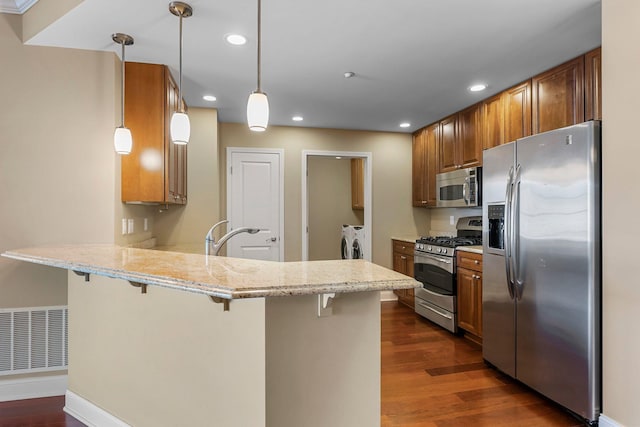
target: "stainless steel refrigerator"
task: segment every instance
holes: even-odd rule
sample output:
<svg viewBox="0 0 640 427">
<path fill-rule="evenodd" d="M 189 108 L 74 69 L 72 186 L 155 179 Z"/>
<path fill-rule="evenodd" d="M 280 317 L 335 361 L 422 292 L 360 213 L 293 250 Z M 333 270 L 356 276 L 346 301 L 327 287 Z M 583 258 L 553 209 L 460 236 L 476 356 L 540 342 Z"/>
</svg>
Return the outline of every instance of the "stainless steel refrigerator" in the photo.
<svg viewBox="0 0 640 427">
<path fill-rule="evenodd" d="M 597 421 L 601 408 L 601 226 L 600 121 L 592 121 L 524 138 L 484 151 L 483 163 L 483 358 L 492 365 L 591 422 Z"/>
</svg>

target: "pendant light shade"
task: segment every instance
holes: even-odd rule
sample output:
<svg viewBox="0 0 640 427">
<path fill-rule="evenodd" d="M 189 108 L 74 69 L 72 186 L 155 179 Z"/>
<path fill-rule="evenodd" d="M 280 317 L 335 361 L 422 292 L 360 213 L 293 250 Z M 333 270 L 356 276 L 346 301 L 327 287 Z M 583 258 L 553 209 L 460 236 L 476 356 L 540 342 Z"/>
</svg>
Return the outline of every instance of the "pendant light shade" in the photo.
<svg viewBox="0 0 640 427">
<path fill-rule="evenodd" d="M 131 133 L 129 129 L 125 127 L 116 127 L 114 134 L 114 146 L 116 153 L 123 155 L 127 155 L 131 153 L 132 147 L 132 137 Z"/>
<path fill-rule="evenodd" d="M 261 91 L 261 0 L 258 0 L 257 35 L 257 90 L 250 94 L 247 105 L 247 122 L 250 130 L 262 132 L 267 129 L 269 117 L 269 105 L 267 97 L 265 93 Z"/>
<path fill-rule="evenodd" d="M 132 37 L 126 34 L 120 33 L 115 33 L 111 35 L 113 41 L 121 45 L 122 49 L 121 60 L 121 125 L 115 129 L 114 136 L 114 146 L 116 153 L 123 155 L 127 155 L 131 153 L 132 147 L 132 136 L 130 130 L 124 126 L 125 108 L 125 45 L 132 45 L 134 41 Z"/>
<path fill-rule="evenodd" d="M 269 103 L 266 94 L 259 92 L 253 92 L 249 97 L 247 105 L 247 119 L 250 130 L 255 131 L 265 131 L 268 125 L 269 113 Z"/>
<path fill-rule="evenodd" d="M 185 145 L 189 142 L 190 134 L 190 123 L 189 118 L 184 109 L 184 104 L 182 101 L 182 63 L 183 37 L 182 22 L 183 18 L 192 16 L 193 10 L 189 4 L 177 1 L 169 3 L 169 11 L 174 15 L 180 17 L 180 24 L 179 31 L 180 35 L 179 44 L 179 73 L 178 102 L 179 104 L 178 111 L 174 112 L 171 119 L 170 128 L 171 139 L 174 144 Z"/>
<path fill-rule="evenodd" d="M 190 136 L 190 123 L 188 115 L 185 113 L 179 112 L 175 112 L 172 116 L 171 120 L 170 127 L 171 138 L 174 144 L 182 145 L 186 145 L 188 143 Z"/>
</svg>

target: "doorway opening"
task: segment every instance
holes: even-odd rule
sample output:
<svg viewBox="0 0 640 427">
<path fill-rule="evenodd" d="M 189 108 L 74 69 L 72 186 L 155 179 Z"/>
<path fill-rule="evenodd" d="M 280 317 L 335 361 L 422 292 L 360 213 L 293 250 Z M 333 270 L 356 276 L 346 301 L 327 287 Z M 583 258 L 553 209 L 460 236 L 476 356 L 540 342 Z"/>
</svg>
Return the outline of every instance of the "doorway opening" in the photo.
<svg viewBox="0 0 640 427">
<path fill-rule="evenodd" d="M 359 250 L 363 259 L 372 260 L 372 152 L 319 151 L 303 150 L 302 158 L 302 261 L 321 259 L 341 259 L 341 229 L 344 224 L 364 226 L 356 232 L 360 236 L 355 253 Z M 353 167 L 359 167 L 358 176 L 362 178 L 361 184 L 363 201 L 356 207 L 352 193 L 352 181 Z M 324 247 L 319 253 L 328 254 L 328 247 L 335 248 L 334 256 L 317 258 L 310 249 L 310 243 Z M 318 183 L 322 184 L 323 179 L 341 179 L 339 182 L 324 186 L 319 190 Z M 318 225 L 317 218 L 323 219 L 323 225 Z M 324 215 L 317 212 L 327 207 Z M 310 236 L 316 235 L 315 241 L 311 242 Z M 325 171 L 322 176 L 317 176 L 321 170 Z M 323 227 L 319 231 L 312 227 Z M 343 178 L 348 173 L 350 178 Z M 351 161 L 355 158 L 358 163 Z"/>
</svg>

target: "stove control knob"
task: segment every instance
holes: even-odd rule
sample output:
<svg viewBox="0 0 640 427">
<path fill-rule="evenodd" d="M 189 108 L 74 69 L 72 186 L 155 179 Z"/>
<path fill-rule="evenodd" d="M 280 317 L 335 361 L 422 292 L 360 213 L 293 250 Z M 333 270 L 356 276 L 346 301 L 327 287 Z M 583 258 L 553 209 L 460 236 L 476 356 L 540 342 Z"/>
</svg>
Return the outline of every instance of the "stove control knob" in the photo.
<svg viewBox="0 0 640 427">
<path fill-rule="evenodd" d="M 438 253 L 441 253 L 442 251 L 441 247 L 440 249 L 439 247 L 437 250 Z"/>
<path fill-rule="evenodd" d="M 427 249 L 428 251 L 432 251 L 432 247 L 430 246 L 428 246 Z"/>
<path fill-rule="evenodd" d="M 417 244 L 416 247 L 418 250 L 423 250 L 423 245 L 421 244 Z"/>
<path fill-rule="evenodd" d="M 443 249 L 443 253 L 446 254 L 447 253 L 447 249 Z"/>
</svg>

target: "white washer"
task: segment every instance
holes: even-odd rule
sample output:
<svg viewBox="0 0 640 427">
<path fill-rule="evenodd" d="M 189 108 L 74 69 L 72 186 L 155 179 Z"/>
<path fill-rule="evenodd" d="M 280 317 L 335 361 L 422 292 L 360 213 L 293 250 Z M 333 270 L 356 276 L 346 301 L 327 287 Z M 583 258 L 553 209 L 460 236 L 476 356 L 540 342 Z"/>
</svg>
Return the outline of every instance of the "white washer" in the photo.
<svg viewBox="0 0 640 427">
<path fill-rule="evenodd" d="M 365 256 L 364 252 L 366 245 L 366 236 L 365 229 L 363 225 L 353 226 L 353 233 L 352 248 L 351 252 L 352 256 L 352 259 L 363 259 Z"/>
<path fill-rule="evenodd" d="M 353 226 L 347 225 L 342 226 L 341 251 L 341 259 L 352 259 L 352 247 L 354 235 L 354 230 Z"/>
</svg>

